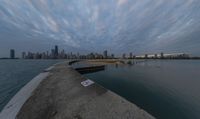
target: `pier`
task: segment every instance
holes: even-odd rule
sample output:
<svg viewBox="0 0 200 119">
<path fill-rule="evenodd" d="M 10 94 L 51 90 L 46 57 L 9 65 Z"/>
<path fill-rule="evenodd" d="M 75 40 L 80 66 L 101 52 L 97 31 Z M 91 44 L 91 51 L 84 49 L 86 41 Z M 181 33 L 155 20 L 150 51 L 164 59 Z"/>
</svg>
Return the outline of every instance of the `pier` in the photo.
<svg viewBox="0 0 200 119">
<path fill-rule="evenodd" d="M 89 80 L 83 76 L 71 67 L 68 62 L 63 62 L 56 65 L 44 71 L 48 74 L 44 78 L 36 88 L 27 99 L 21 107 L 16 110 L 15 105 L 17 104 L 8 103 L 12 105 L 10 105 L 5 108 L 0 115 L 0 118 L 5 119 L 16 119 L 14 118 L 21 119 L 154 119 L 154 117 L 149 114 L 132 103 L 128 101 L 122 97 L 107 89 L 94 82 L 89 85 L 83 85 L 83 82 Z M 6 114 L 5 112 L 13 111 L 14 108 L 15 113 L 11 116 L 7 117 L 8 113 Z M 103 68 L 102 66 L 98 68 Z M 23 88 L 22 90 L 27 90 Z M 13 98 L 18 97 L 18 95 Z M 23 96 L 23 94 L 20 95 Z"/>
<path fill-rule="evenodd" d="M 98 65 L 96 66 L 91 66 L 85 67 L 75 68 L 75 70 L 82 74 L 90 73 L 95 72 L 101 71 L 105 69 L 105 65 Z"/>
</svg>

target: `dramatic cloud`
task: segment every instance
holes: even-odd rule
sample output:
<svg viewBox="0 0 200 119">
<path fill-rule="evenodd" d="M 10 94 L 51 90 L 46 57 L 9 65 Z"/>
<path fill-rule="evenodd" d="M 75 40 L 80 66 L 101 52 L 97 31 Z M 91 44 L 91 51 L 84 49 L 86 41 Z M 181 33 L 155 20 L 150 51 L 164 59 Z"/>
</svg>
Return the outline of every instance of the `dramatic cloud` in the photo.
<svg viewBox="0 0 200 119">
<path fill-rule="evenodd" d="M 6 50 L 13 48 L 20 51 L 29 50 L 43 51 L 48 49 L 55 44 L 57 44 L 68 51 L 81 51 L 90 52 L 88 51 L 100 52 L 106 49 L 116 53 L 129 52 L 133 52 L 137 54 L 143 53 L 166 52 L 186 52 L 197 55 L 200 50 L 200 41 L 199 39 L 200 35 L 199 30 L 200 32 L 200 1 L 198 0 L 0 0 L 0 56 L 7 54 Z"/>
</svg>

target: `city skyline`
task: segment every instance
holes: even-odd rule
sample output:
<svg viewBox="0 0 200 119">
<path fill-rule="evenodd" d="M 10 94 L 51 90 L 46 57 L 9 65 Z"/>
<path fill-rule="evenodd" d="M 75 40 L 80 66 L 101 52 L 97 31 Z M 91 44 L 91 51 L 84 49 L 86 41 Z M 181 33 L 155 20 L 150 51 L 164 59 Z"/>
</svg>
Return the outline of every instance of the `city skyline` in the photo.
<svg viewBox="0 0 200 119">
<path fill-rule="evenodd" d="M 165 53 L 163 52 L 159 53 L 147 54 L 137 55 L 132 52 L 126 53 L 121 54 L 121 56 L 118 56 L 113 53 L 108 51 L 109 50 L 105 50 L 101 53 L 97 52 L 92 52 L 83 54 L 78 52 L 70 52 L 66 51 L 63 49 L 59 49 L 59 46 L 55 44 L 54 48 L 41 52 L 37 52 L 25 51 L 22 52 L 20 57 L 16 57 L 15 52 L 16 54 L 15 49 L 10 49 L 10 53 L 9 56 L 11 57 L 0 57 L 0 59 L 122 59 L 120 58 L 125 59 L 200 59 L 200 57 L 196 56 L 191 56 L 190 54 L 184 53 Z"/>
<path fill-rule="evenodd" d="M 9 48 L 15 49 L 16 53 L 16 56 L 20 56 L 23 51 L 41 52 L 52 47 L 57 44 L 66 51 L 88 53 L 91 51 L 96 52 L 101 52 L 106 49 L 117 55 L 121 55 L 123 53 L 133 52 L 137 54 L 169 52 L 185 52 L 196 56 L 200 56 L 199 23 L 200 15 L 199 17 L 200 1 L 196 0 L 158 0 L 160 1 L 152 0 L 141 1 L 135 0 L 114 0 L 108 1 L 76 0 L 78 1 L 71 0 L 49 1 L 51 0 L 28 1 L 24 0 L 11 2 L 7 0 L 2 0 L 0 3 L 0 16 L 0 57 L 7 57 Z"/>
<path fill-rule="evenodd" d="M 40 52 L 24 51 L 20 54 L 22 55 L 18 57 L 14 57 L 16 56 L 15 54 L 15 52 L 16 54 L 15 49 L 10 49 L 10 52 L 9 57 L 0 57 L 0 58 L 5 59 L 95 59 L 93 58 L 100 59 L 115 58 L 115 55 L 112 53 L 109 54 L 107 50 L 104 50 L 103 53 L 91 52 L 87 54 L 82 54 L 78 52 L 74 53 L 75 52 L 70 52 L 66 51 L 63 49 L 59 49 L 59 46 L 57 45 L 55 45 L 54 48 Z"/>
</svg>

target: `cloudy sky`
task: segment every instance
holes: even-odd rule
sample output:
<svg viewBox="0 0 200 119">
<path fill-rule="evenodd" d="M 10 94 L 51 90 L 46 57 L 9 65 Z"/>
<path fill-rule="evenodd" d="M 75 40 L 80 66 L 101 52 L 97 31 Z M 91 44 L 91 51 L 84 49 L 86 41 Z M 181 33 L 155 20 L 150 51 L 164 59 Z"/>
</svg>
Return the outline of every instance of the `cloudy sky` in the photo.
<svg viewBox="0 0 200 119">
<path fill-rule="evenodd" d="M 0 56 L 8 56 L 10 48 L 14 48 L 18 54 L 22 51 L 45 51 L 51 48 L 56 44 L 61 48 L 63 48 L 67 51 L 82 52 L 101 52 L 106 49 L 110 52 L 116 53 L 133 52 L 136 54 L 165 52 L 186 52 L 191 54 L 200 55 L 200 0 L 0 0 Z"/>
</svg>

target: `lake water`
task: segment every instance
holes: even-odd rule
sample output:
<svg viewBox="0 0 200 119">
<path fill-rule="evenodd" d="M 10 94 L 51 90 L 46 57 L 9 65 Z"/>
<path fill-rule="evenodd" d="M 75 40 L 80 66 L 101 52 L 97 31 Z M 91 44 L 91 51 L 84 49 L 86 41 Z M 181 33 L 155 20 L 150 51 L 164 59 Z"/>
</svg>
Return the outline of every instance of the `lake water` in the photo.
<svg viewBox="0 0 200 119">
<path fill-rule="evenodd" d="M 32 79 L 37 75 L 42 72 L 45 68 L 47 68 L 52 65 L 60 61 L 61 60 L 0 60 L 0 112 L 3 108 L 14 95 L 25 85 Z"/>
<path fill-rule="evenodd" d="M 200 61 L 196 60 L 150 60 L 131 66 L 117 66 L 119 67 L 111 66 L 107 66 L 106 70 L 95 73 L 85 74 L 85 76 L 92 80 L 113 91 L 127 99 L 153 115 L 159 119 L 200 119 Z"/>
</svg>

